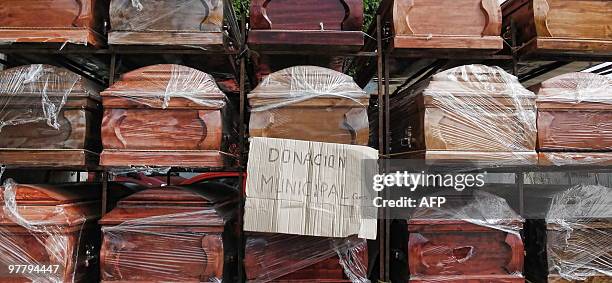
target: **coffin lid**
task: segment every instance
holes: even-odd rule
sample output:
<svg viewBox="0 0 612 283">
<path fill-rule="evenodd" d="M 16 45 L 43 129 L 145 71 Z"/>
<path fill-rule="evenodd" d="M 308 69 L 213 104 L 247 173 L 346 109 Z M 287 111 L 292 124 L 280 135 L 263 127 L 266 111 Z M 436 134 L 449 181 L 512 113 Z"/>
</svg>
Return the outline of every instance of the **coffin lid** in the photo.
<svg viewBox="0 0 612 283">
<path fill-rule="evenodd" d="M 41 103 L 53 104 L 57 107 L 75 107 L 74 103 L 69 102 L 75 100 L 81 100 L 80 104 L 84 104 L 87 102 L 82 98 L 87 98 L 95 100 L 100 100 L 99 93 L 100 87 L 78 75 L 64 68 L 49 65 L 39 64 L 27 65 L 11 68 L 0 72 L 0 105 L 27 107 L 42 107 Z M 65 97 L 65 105 L 62 104 Z"/>
<path fill-rule="evenodd" d="M 119 201 L 116 208 L 104 216 L 100 223 L 104 225 L 138 225 L 146 223 L 161 226 L 222 226 L 226 220 L 232 217 L 235 208 L 238 192 L 235 188 L 221 184 L 200 184 L 188 186 L 169 186 L 149 189 L 138 192 Z"/>
<path fill-rule="evenodd" d="M 32 205 L 49 206 L 82 202 L 99 200 L 100 196 L 100 190 L 94 185 L 74 184 L 52 185 L 42 185 L 16 184 L 15 188 L 16 192 L 15 199 L 18 205 Z M 5 200 L 3 194 L 0 194 L 0 201 L 4 206 Z M 1 186 L 2 190 L 4 190 L 5 186 Z"/>
<path fill-rule="evenodd" d="M 612 189 L 607 187 L 596 185 L 578 185 L 554 195 L 552 199 L 551 204 L 546 216 L 546 221 L 548 225 L 555 224 L 570 232 L 575 227 L 581 227 L 586 224 L 591 223 L 599 223 L 606 222 L 610 223 L 612 219 L 612 210 L 609 209 L 612 207 Z"/>
<path fill-rule="evenodd" d="M 561 75 L 542 82 L 537 97 L 537 103 L 548 103 L 546 102 L 565 104 L 587 104 L 591 103 L 612 104 L 612 78 L 596 74 L 590 73 L 576 72 Z"/>
<path fill-rule="evenodd" d="M 171 64 L 159 64 L 134 70 L 123 75 L 120 80 L 101 93 L 104 107 L 115 108 L 209 108 L 219 109 L 225 106 L 226 96 L 218 87 L 213 77 L 208 74 L 198 70 L 184 66 Z"/>
<path fill-rule="evenodd" d="M 259 109 L 253 109 L 253 111 L 270 109 L 300 103 L 314 99 L 326 99 L 331 103 L 335 100 L 345 100 L 355 102 L 353 104 L 367 106 L 369 95 L 355 83 L 351 76 L 326 68 L 314 66 L 294 66 L 273 73 L 265 77 L 261 83 L 253 90 L 248 94 L 249 104 Z"/>
</svg>

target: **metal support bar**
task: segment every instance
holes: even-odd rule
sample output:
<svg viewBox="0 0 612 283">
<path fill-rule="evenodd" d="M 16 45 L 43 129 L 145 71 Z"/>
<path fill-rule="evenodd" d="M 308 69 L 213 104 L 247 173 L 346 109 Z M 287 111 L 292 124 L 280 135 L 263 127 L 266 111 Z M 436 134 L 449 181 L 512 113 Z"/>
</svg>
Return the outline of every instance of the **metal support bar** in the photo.
<svg viewBox="0 0 612 283">
<path fill-rule="evenodd" d="M 109 173 L 103 170 L 102 175 L 102 214 L 100 215 L 104 216 L 107 212 L 108 202 L 108 187 L 109 177 Z"/>
</svg>

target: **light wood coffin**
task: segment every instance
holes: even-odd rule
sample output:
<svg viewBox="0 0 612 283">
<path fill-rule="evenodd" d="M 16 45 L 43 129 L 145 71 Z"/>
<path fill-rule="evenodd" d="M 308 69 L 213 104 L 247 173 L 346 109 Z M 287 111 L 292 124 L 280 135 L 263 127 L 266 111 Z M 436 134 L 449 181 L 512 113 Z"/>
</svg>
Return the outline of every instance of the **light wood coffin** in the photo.
<svg viewBox="0 0 612 283">
<path fill-rule="evenodd" d="M 96 280 L 98 272 L 97 255 L 100 244 L 99 228 L 96 223 L 101 211 L 100 192 L 99 187 L 85 184 L 57 185 L 25 185 L 9 182 L 0 187 L 0 253 L 0 281 L 13 283 L 28 282 L 92 282 Z M 37 268 L 40 272 L 27 272 L 28 265 Z M 16 272 L 17 265 L 25 265 L 20 272 Z M 13 265 L 13 274 L 9 271 Z"/>
<path fill-rule="evenodd" d="M 474 161 L 526 164 L 537 164 L 537 155 L 535 151 L 536 135 L 536 118 L 535 95 L 521 86 L 517 79 L 499 68 L 480 65 L 467 65 L 448 70 L 435 75 L 431 79 L 403 92 L 391 99 L 391 150 L 396 158 L 415 158 Z"/>
<path fill-rule="evenodd" d="M 32 43 L 69 43 L 99 46 L 105 44 L 104 30 L 105 24 L 108 20 L 108 10 L 109 0 L 3 0 L 0 9 L 0 44 L 5 43 L 25 42 Z"/>
<path fill-rule="evenodd" d="M 237 192 L 232 188 L 221 184 L 198 187 L 181 187 L 169 186 L 141 191 L 121 200 L 115 208 L 101 219 L 103 238 L 101 253 L 101 282 L 234 282 L 236 262 L 235 246 L 237 242 L 231 230 Z"/>
<path fill-rule="evenodd" d="M 517 45 L 520 55 L 531 55 L 535 57 L 546 55 L 558 56 L 560 55 L 611 58 L 612 54 L 612 18 L 610 14 L 612 10 L 612 2 L 608 0 L 508 0 L 503 5 L 504 29 L 508 30 L 514 24 L 516 28 Z M 511 38 L 510 31 L 506 37 Z"/>
<path fill-rule="evenodd" d="M 420 51 L 433 52 L 473 53 L 480 52 L 495 53 L 503 48 L 503 40 L 501 36 L 502 15 L 498 0 L 396 0 L 389 4 L 383 5 L 382 16 L 391 23 L 393 38 L 391 42 L 391 49 L 395 52 L 415 53 Z"/>
<path fill-rule="evenodd" d="M 110 4 L 110 18 L 111 30 L 109 34 L 109 44 L 120 45 L 175 45 L 204 46 L 211 48 L 223 49 L 224 44 L 231 44 L 238 39 L 230 40 L 226 37 L 235 37 L 237 26 L 230 1 L 224 0 L 140 0 L 136 1 L 128 0 L 112 0 Z"/>
<path fill-rule="evenodd" d="M 362 30 L 364 14 L 362 0 L 252 0 L 250 6 L 250 27 L 248 43 L 254 49 L 288 50 L 305 49 L 346 51 L 358 51 L 364 43 Z"/>
<path fill-rule="evenodd" d="M 265 78 L 248 96 L 251 112 L 249 128 L 250 135 L 254 137 L 267 137 L 350 144 L 368 145 L 369 128 L 367 110 L 369 103 L 368 95 L 347 75 L 331 70 L 319 67 L 309 66 L 297 66 L 273 73 Z"/>
<path fill-rule="evenodd" d="M 612 79 L 604 76 L 588 73 L 571 73 L 561 75 L 543 82 L 540 87 L 537 100 L 538 114 L 538 150 L 542 164 L 607 164 L 612 165 Z"/>
<path fill-rule="evenodd" d="M 99 88 L 78 75 L 62 68 L 48 65 L 27 65 L 0 71 L 0 164 L 23 166 L 76 166 L 97 165 L 100 146 L 100 106 Z"/>
<path fill-rule="evenodd" d="M 104 112 L 102 124 L 102 141 L 104 149 L 101 156 L 101 166 L 171 166 L 194 167 L 223 167 L 230 164 L 229 154 L 222 151 L 229 148 L 230 141 L 223 129 L 228 124 L 224 119 L 223 111 L 226 105 L 226 97 L 219 89 L 211 76 L 200 71 L 179 65 L 156 65 L 138 69 L 123 75 L 121 79 L 102 93 Z"/>
</svg>

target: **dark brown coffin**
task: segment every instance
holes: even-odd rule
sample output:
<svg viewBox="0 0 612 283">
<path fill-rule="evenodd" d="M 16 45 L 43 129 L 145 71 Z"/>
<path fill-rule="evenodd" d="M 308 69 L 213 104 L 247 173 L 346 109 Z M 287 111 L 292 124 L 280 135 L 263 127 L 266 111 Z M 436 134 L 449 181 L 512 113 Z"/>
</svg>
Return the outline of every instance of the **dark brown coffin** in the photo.
<svg viewBox="0 0 612 283">
<path fill-rule="evenodd" d="M 97 165 L 100 146 L 100 101 L 98 88 L 80 76 L 65 69 L 48 65 L 25 65 L 0 72 L 0 122 L 7 125 L 0 128 L 0 163 L 8 165 L 27 166 L 74 166 Z"/>
<path fill-rule="evenodd" d="M 229 154 L 222 152 L 230 147 L 228 136 L 224 136 L 224 127 L 228 126 L 224 120 L 225 96 L 217 86 L 213 78 L 207 74 L 187 67 L 176 65 L 156 65 L 138 69 L 123 75 L 122 79 L 102 93 L 104 112 L 102 124 L 102 141 L 104 149 L 101 156 L 101 166 L 171 166 L 194 167 L 222 167 L 229 164 L 228 158 Z"/>
<path fill-rule="evenodd" d="M 100 254 L 101 262 L 101 282 L 209 282 L 215 280 L 223 280 L 223 282 L 233 282 L 229 274 L 233 274 L 236 263 L 231 261 L 236 257 L 233 248 L 237 240 L 232 237 L 233 212 L 237 192 L 233 188 L 221 185 L 214 185 L 196 188 L 170 186 L 150 189 L 136 193 L 120 201 L 115 209 L 104 216 L 99 222 L 103 227 L 103 242 Z"/>
<path fill-rule="evenodd" d="M 247 279 L 253 282 L 302 283 L 310 282 L 321 283 L 348 283 L 353 282 L 346 274 L 339 257 L 333 247 L 334 239 L 328 238 L 283 234 L 264 234 L 259 233 L 248 235 L 244 260 Z M 367 274 L 360 274 L 359 270 L 367 273 L 368 255 L 366 241 L 353 238 L 345 239 L 341 249 L 351 250 L 351 260 L 347 272 L 354 272 L 357 278 L 367 279 Z"/>
<path fill-rule="evenodd" d="M 17 209 L 9 209 L 11 201 L 4 198 L 6 186 L 0 187 L 0 243 L 0 255 L 0 282 L 7 282 L 92 282 L 97 280 L 97 252 L 100 243 L 99 234 L 99 229 L 96 223 L 100 216 L 101 208 L 99 187 L 85 184 L 78 184 L 57 186 L 41 185 L 26 185 L 16 184 L 10 191 L 15 193 Z M 21 265 L 40 266 L 58 265 L 57 273 L 19 274 L 9 274 L 9 265 Z"/>
<path fill-rule="evenodd" d="M 251 108 L 249 130 L 251 136 L 302 140 L 337 143 L 364 145 L 368 144 L 369 127 L 367 113 L 367 108 L 369 104 L 368 95 L 353 82 L 352 78 L 344 74 L 324 68 L 311 66 L 298 66 L 276 72 L 268 76 L 248 96 Z"/>
<path fill-rule="evenodd" d="M 466 53 L 487 52 L 492 53 L 503 49 L 503 41 L 501 34 L 502 15 L 498 0 L 396 0 L 389 4 L 384 4 L 382 14 L 385 19 L 391 23 L 393 37 L 390 48 L 395 52 L 399 53 L 438 52 Z"/>
<path fill-rule="evenodd" d="M 570 73 L 561 75 L 543 82 L 539 90 L 537 102 L 538 112 L 538 150 L 542 159 L 542 163 L 567 163 L 571 164 L 588 163 L 601 163 L 608 164 L 612 163 L 612 79 L 599 75 L 588 73 Z"/>
<path fill-rule="evenodd" d="M 391 150 L 395 158 L 423 158 L 431 160 L 474 160 L 488 162 L 497 162 L 527 164 L 537 164 L 537 155 L 535 151 L 536 129 L 536 120 L 535 95 L 522 87 L 516 78 L 500 69 L 481 65 L 468 65 L 448 70 L 433 76 L 431 80 L 424 82 L 412 89 L 407 90 L 391 98 Z"/>
<path fill-rule="evenodd" d="M 48 42 L 81 44 L 99 46 L 104 44 L 105 40 L 103 36 L 105 23 L 108 19 L 108 10 L 109 0 L 3 0 L 0 10 L 0 43 L 26 42 L 35 43 L 44 43 Z"/>
<path fill-rule="evenodd" d="M 503 5 L 503 25 L 505 30 L 511 26 L 512 22 L 516 25 L 517 47 L 520 47 L 519 54 L 524 55 L 530 54 L 534 56 L 551 55 L 563 55 L 611 58 L 612 54 L 612 34 L 610 30 L 612 23 L 610 12 L 612 8 L 612 2 L 605 0 L 508 0 Z M 512 38 L 508 33 L 507 37 Z"/>
<path fill-rule="evenodd" d="M 122 45 L 180 45 L 201 46 L 222 49 L 225 44 L 231 44 L 239 39 L 226 40 L 228 36 L 233 36 L 237 32 L 231 2 L 224 0 L 141 0 L 137 1 L 125 0 L 112 0 L 110 4 L 110 18 L 111 30 L 109 34 L 109 44 Z"/>
<path fill-rule="evenodd" d="M 364 13 L 362 0 L 252 0 L 250 6 L 250 27 L 248 43 L 254 49 L 288 50 L 303 49 L 317 49 L 341 51 L 355 51 L 360 49 L 364 43 L 362 31 Z"/>
</svg>

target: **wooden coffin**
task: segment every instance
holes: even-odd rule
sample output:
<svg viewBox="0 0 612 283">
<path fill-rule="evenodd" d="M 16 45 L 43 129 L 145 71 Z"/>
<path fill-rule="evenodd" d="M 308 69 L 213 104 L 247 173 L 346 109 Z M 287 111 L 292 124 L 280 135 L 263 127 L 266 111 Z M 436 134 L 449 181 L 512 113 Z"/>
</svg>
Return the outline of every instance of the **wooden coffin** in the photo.
<svg viewBox="0 0 612 283">
<path fill-rule="evenodd" d="M 97 280 L 98 269 L 96 257 L 100 242 L 99 235 L 99 229 L 96 223 L 101 211 L 99 198 L 101 194 L 98 187 L 85 184 L 77 184 L 57 186 L 41 185 L 24 185 L 12 183 L 14 187 L 6 194 L 7 186 L 0 187 L 0 243 L 0 271 L 0 281 L 13 283 L 22 282 L 92 282 Z M 20 272 L 19 274 L 9 272 L 11 264 L 15 272 L 18 265 L 30 265 L 34 268 L 42 269 L 39 273 Z M 14 192 L 14 199 L 4 199 L 8 195 L 12 195 Z M 12 206 L 12 200 L 16 201 L 17 206 Z M 52 270 L 47 269 L 51 265 Z"/>
<path fill-rule="evenodd" d="M 510 0 L 503 4 L 503 26 L 506 31 L 514 24 L 516 28 L 517 47 L 520 55 L 533 55 L 534 57 L 546 55 L 563 55 L 612 58 L 612 18 L 609 13 L 612 9 L 612 2 L 605 0 Z"/>
<path fill-rule="evenodd" d="M 127 0 L 111 0 L 110 7 L 110 18 L 111 30 L 109 34 L 109 44 L 122 45 L 180 45 L 203 46 L 222 49 L 225 43 L 232 44 L 238 39 L 224 40 L 229 36 L 234 36 L 237 28 L 231 4 L 225 0 L 141 0 L 137 1 Z"/>
<path fill-rule="evenodd" d="M 310 282 L 321 283 L 347 283 L 354 282 L 345 274 L 353 272 L 356 278 L 367 279 L 368 255 L 366 241 L 354 238 L 346 239 L 347 243 L 341 247 L 350 249 L 351 258 L 349 270 L 345 270 L 340 263 L 340 259 L 333 247 L 333 239 L 328 238 L 283 234 L 266 234 L 259 233 L 247 235 L 244 264 L 247 280 L 251 282 L 302 283 Z"/>
<path fill-rule="evenodd" d="M 236 263 L 232 261 L 235 256 L 233 248 L 237 242 L 232 233 L 234 202 L 230 201 L 238 195 L 234 188 L 222 185 L 210 185 L 205 187 L 193 188 L 168 186 L 150 189 L 136 193 L 120 201 L 115 208 L 101 219 L 103 239 L 100 257 L 102 282 L 216 282 L 221 279 L 225 282 L 233 282 L 229 274 L 233 274 Z"/>
<path fill-rule="evenodd" d="M 105 22 L 108 18 L 108 10 L 109 0 L 3 0 L 0 10 L 0 43 L 26 42 L 31 43 L 49 43 L 47 42 L 81 44 L 99 46 L 104 44 L 105 40 L 103 36 Z"/>
<path fill-rule="evenodd" d="M 224 127 L 228 126 L 222 113 L 226 103 L 224 94 L 220 91 L 212 77 L 200 71 L 179 65 L 155 65 L 131 71 L 123 75 L 122 79 L 101 93 L 104 109 L 102 125 L 102 135 L 103 151 L 101 157 L 101 166 L 170 166 L 193 167 L 222 167 L 228 164 L 228 154 L 221 151 L 230 147 L 228 136 L 224 135 Z"/>
<path fill-rule="evenodd" d="M 493 53 L 503 49 L 503 40 L 501 36 L 502 15 L 498 0 L 396 0 L 391 4 L 385 5 L 381 15 L 391 23 L 393 36 L 390 48 L 395 52 L 413 53 L 424 52 L 433 53 L 438 52 L 467 53 L 486 52 Z"/>
<path fill-rule="evenodd" d="M 251 108 L 249 130 L 251 136 L 292 139 L 336 143 L 367 145 L 369 132 L 367 110 L 369 103 L 368 95 L 347 75 L 331 70 L 319 67 L 309 66 L 297 66 L 278 71 L 266 77 L 248 96 L 249 103 Z"/>
<path fill-rule="evenodd" d="M 410 282 L 432 282 L 495 283 L 526 282 L 522 274 L 524 258 L 524 246 L 519 233 L 523 226 L 523 222 L 502 199 L 503 203 L 497 198 L 478 199 L 450 197 L 440 208 L 418 208 L 414 215 L 408 222 L 409 237 L 408 242 L 408 265 L 410 273 Z M 488 226 L 484 223 L 504 223 Z"/>
<path fill-rule="evenodd" d="M 319 49 L 339 51 L 358 51 L 364 43 L 364 38 L 362 32 L 364 14 L 363 9 L 363 2 L 359 0 L 252 0 L 250 6 L 250 28 L 248 42 L 250 47 L 260 50 L 274 50 Z"/>
<path fill-rule="evenodd" d="M 579 164 L 584 163 L 612 163 L 612 111 L 612 79 L 599 75 L 588 73 L 570 73 L 561 75 L 543 82 L 540 87 L 537 100 L 538 116 L 538 150 L 543 164 L 550 163 L 554 164 L 559 163 Z"/>
<path fill-rule="evenodd" d="M 0 124 L 4 124 L 0 129 L 0 163 L 8 165 L 25 166 L 74 166 L 97 165 L 100 146 L 99 128 L 101 107 L 98 88 L 80 76 L 65 69 L 48 65 L 27 65 L 0 71 Z"/>
<path fill-rule="evenodd" d="M 521 86 L 516 78 L 500 69 L 481 65 L 467 65 L 445 71 L 435 75 L 430 79 L 391 98 L 391 150 L 396 158 L 422 158 L 434 160 L 469 160 L 527 164 L 537 164 L 537 155 L 535 151 L 536 129 L 536 120 L 535 95 Z"/>
</svg>

